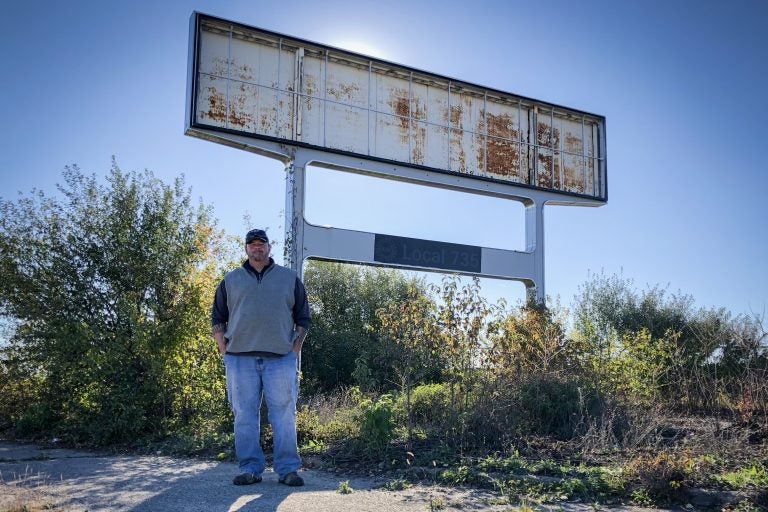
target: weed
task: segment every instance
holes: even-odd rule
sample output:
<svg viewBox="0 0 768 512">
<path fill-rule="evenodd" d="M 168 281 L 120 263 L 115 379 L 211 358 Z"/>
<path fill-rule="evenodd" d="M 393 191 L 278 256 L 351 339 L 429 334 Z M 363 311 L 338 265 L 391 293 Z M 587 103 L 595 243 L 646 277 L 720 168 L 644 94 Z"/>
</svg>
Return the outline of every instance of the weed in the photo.
<svg viewBox="0 0 768 512">
<path fill-rule="evenodd" d="M 446 467 L 453 463 L 457 462 L 457 454 L 454 448 L 442 442 L 436 445 L 434 443 L 425 443 L 426 447 L 423 449 L 413 449 L 414 457 L 412 463 L 414 465 L 437 467 Z"/>
<path fill-rule="evenodd" d="M 485 504 L 489 506 L 502 506 L 510 504 L 510 499 L 506 496 L 497 497 L 485 499 Z"/>
<path fill-rule="evenodd" d="M 300 452 L 305 455 L 316 454 L 314 455 L 323 453 L 326 449 L 326 445 L 324 441 L 318 440 L 310 439 L 307 443 L 300 447 Z"/>
<path fill-rule="evenodd" d="M 448 469 L 439 473 L 437 479 L 442 483 L 454 485 L 472 484 L 482 487 L 492 487 L 492 480 L 486 472 L 480 471 L 473 467 L 463 465 L 453 469 Z"/>
<path fill-rule="evenodd" d="M 430 501 L 429 508 L 430 512 L 434 512 L 437 511 L 442 510 L 445 508 L 445 504 L 442 498 L 440 497 L 430 497 Z"/>
<path fill-rule="evenodd" d="M 412 487 L 412 484 L 406 480 L 402 478 L 398 478 L 387 482 L 384 486 L 385 489 L 391 491 L 401 491 Z"/>
<path fill-rule="evenodd" d="M 647 490 L 643 489 L 639 489 L 632 492 L 631 497 L 633 503 L 639 506 L 650 507 L 654 505 L 654 501 L 649 494 Z"/>
<path fill-rule="evenodd" d="M 344 494 L 344 495 L 353 493 L 354 489 L 350 486 L 350 484 L 349 480 L 345 480 L 347 481 L 340 482 L 337 491 L 340 494 Z"/>
<path fill-rule="evenodd" d="M 57 508 L 55 504 L 49 501 L 44 490 L 48 482 L 46 477 L 41 478 L 41 474 L 34 474 L 27 468 L 24 473 L 19 475 L 14 474 L 11 482 L 5 482 L 1 473 L 0 476 L 0 485 L 3 489 L 3 495 L 5 499 L 0 501 L 3 501 L 3 512 L 37 512 L 45 510 L 51 510 Z"/>
<path fill-rule="evenodd" d="M 696 460 L 685 454 L 679 454 L 663 452 L 653 457 L 641 457 L 630 462 L 628 466 L 628 471 L 638 485 L 640 490 L 645 490 L 650 497 L 663 503 L 679 503 L 687 499 L 691 476 Z"/>
<path fill-rule="evenodd" d="M 485 471 L 497 471 L 508 474 L 522 475 L 528 473 L 528 465 L 526 461 L 520 457 L 516 451 L 513 455 L 507 458 L 501 458 L 495 455 L 487 457 L 479 461 L 478 466 L 479 469 Z"/>
<path fill-rule="evenodd" d="M 535 512 L 535 508 L 528 504 L 526 500 L 522 500 L 520 504 L 517 508 L 513 509 L 516 512 Z"/>
<path fill-rule="evenodd" d="M 394 401 L 391 395 L 382 395 L 377 401 L 365 400 L 360 404 L 362 411 L 362 415 L 360 419 L 360 430 L 361 440 L 371 453 L 381 453 L 385 451 L 390 442 L 394 437 L 396 427 L 393 416 Z"/>
<path fill-rule="evenodd" d="M 342 440 L 357 437 L 360 432 L 359 421 L 360 411 L 358 406 L 350 404 L 349 399 L 339 398 L 335 401 L 329 397 L 315 397 L 313 402 L 317 404 L 318 410 L 310 409 L 310 406 L 303 406 L 297 413 L 297 433 L 300 443 L 305 446 L 312 442 L 330 444 Z"/>
<path fill-rule="evenodd" d="M 412 391 L 410 399 L 410 406 L 413 421 L 419 424 L 436 425 L 442 425 L 444 424 L 450 410 L 450 390 L 447 384 L 444 383 L 440 384 L 426 384 L 415 387 Z M 397 401 L 397 409 L 400 411 L 406 411 L 405 395 L 401 395 Z"/>
<path fill-rule="evenodd" d="M 137 449 L 142 452 L 155 453 L 160 452 L 167 455 L 194 456 L 208 456 L 217 457 L 221 453 L 230 451 L 234 441 L 233 433 L 229 432 L 214 432 L 205 430 L 200 433 L 192 432 L 180 432 L 159 442 L 151 442 L 141 446 Z"/>
<path fill-rule="evenodd" d="M 744 468 L 721 475 L 716 479 L 734 490 L 742 490 L 748 488 L 768 488 L 768 472 L 762 464 L 758 463 L 750 467 Z"/>
<path fill-rule="evenodd" d="M 584 481 L 590 493 L 601 499 L 608 499 L 624 495 L 627 483 L 623 470 L 619 470 L 602 467 L 595 467 L 587 468 L 582 466 L 575 471 Z"/>
<path fill-rule="evenodd" d="M 760 506 L 756 505 L 749 500 L 743 500 L 735 504 L 727 507 L 722 510 L 729 512 L 759 512 L 763 510 Z"/>
<path fill-rule="evenodd" d="M 569 469 L 562 466 L 554 461 L 548 460 L 543 460 L 531 465 L 530 466 L 529 472 L 536 475 L 549 476 L 563 476 L 569 473 Z"/>
</svg>

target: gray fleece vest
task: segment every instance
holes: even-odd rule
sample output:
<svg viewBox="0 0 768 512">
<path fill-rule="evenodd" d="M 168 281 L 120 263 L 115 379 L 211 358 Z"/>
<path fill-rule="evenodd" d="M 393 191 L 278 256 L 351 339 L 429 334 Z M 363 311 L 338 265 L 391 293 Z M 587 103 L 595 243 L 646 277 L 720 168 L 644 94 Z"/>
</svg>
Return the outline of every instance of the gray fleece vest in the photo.
<svg viewBox="0 0 768 512">
<path fill-rule="evenodd" d="M 241 267 L 226 274 L 224 280 L 226 288 L 229 316 L 225 337 L 229 340 L 226 352 L 235 353 L 258 351 L 286 354 L 292 349 L 294 336 L 294 322 L 293 318 L 294 292 L 297 275 L 293 270 L 273 264 L 263 275 L 260 282 L 254 274 Z"/>
</svg>

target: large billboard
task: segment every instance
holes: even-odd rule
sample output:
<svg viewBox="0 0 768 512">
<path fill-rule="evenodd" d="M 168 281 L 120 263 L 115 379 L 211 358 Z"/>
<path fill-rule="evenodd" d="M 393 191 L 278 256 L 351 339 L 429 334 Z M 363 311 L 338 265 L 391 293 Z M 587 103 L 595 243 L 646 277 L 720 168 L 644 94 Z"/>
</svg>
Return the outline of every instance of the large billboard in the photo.
<svg viewBox="0 0 768 512">
<path fill-rule="evenodd" d="M 488 88 L 320 44 L 194 12 L 191 22 L 190 72 L 187 131 L 224 132 L 294 147 L 305 147 L 426 170 L 462 176 L 555 193 L 571 204 L 601 204 L 607 201 L 605 117 Z"/>
</svg>

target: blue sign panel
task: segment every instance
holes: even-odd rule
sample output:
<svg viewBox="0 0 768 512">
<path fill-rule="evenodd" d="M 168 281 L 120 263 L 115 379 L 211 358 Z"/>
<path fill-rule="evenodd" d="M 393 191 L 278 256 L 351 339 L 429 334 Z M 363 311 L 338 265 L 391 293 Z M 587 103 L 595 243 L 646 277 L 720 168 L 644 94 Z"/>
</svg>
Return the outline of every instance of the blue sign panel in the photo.
<svg viewBox="0 0 768 512">
<path fill-rule="evenodd" d="M 425 240 L 377 234 L 376 233 L 374 245 L 374 262 L 447 270 L 475 273 L 481 273 L 481 247 Z"/>
</svg>

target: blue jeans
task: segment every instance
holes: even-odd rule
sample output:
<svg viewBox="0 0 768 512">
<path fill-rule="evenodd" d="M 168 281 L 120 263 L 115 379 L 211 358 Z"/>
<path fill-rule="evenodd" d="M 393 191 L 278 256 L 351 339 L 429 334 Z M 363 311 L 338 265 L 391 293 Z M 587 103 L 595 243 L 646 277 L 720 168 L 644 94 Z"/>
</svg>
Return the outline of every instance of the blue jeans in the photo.
<svg viewBox="0 0 768 512">
<path fill-rule="evenodd" d="M 266 358 L 251 356 L 238 356 L 225 354 L 226 378 L 229 403 L 234 414 L 235 453 L 239 463 L 240 471 L 260 475 L 264 471 L 266 463 L 260 440 L 260 411 L 263 395 L 266 400 L 268 411 L 268 420 L 272 426 L 274 443 L 274 471 L 282 478 L 287 474 L 298 470 L 301 464 L 297 446 L 296 425 L 296 405 L 298 394 L 298 357 L 292 350 L 285 356 L 273 358 Z"/>
</svg>

